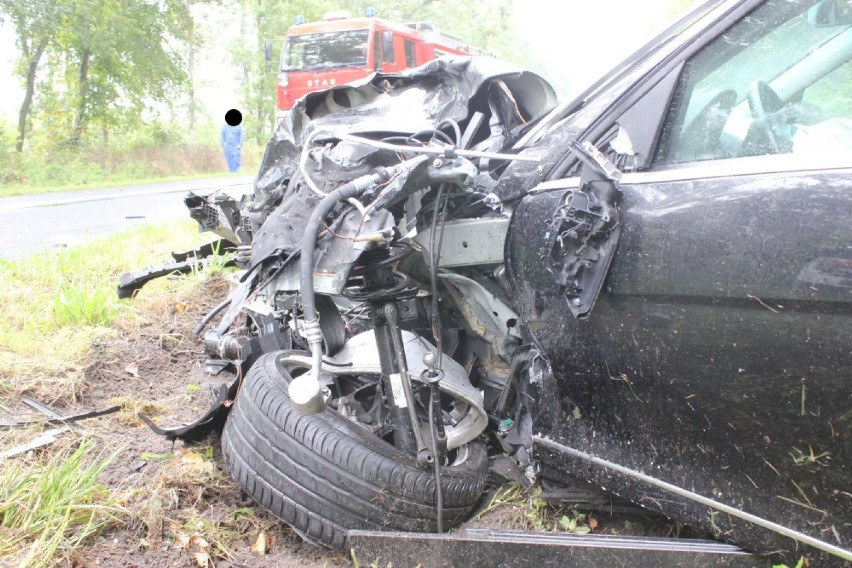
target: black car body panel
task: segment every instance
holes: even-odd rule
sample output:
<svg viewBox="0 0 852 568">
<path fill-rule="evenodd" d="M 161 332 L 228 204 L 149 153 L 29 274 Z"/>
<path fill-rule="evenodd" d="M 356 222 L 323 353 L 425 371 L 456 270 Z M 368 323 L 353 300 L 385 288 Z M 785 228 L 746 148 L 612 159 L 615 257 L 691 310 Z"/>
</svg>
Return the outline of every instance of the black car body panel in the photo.
<svg viewBox="0 0 852 568">
<path fill-rule="evenodd" d="M 573 318 L 564 294 L 535 250 L 547 230 L 546 221 L 561 197 L 558 191 L 525 198 L 516 209 L 507 249 L 509 271 L 524 322 L 552 365 L 553 378 L 540 386 L 535 431 L 569 446 L 646 473 L 820 538 L 822 529 L 833 529 L 848 539 L 850 520 L 848 499 L 850 418 L 849 377 L 852 367 L 852 303 L 849 278 L 849 211 L 838 208 L 838 195 L 851 195 L 852 179 L 850 170 L 793 177 L 782 174 L 641 185 L 621 184 L 623 236 L 609 276 L 592 316 L 584 321 Z M 693 521 L 729 530 L 725 519 L 707 519 L 707 507 L 642 494 L 634 480 L 622 479 L 631 498 L 676 517 L 679 509 L 691 509 Z M 790 214 L 807 208 L 813 215 Z M 620 483 L 614 479 L 606 485 L 614 490 Z M 727 535 L 742 543 L 742 535 Z"/>
<path fill-rule="evenodd" d="M 607 281 L 592 313 L 586 321 L 574 318 L 563 286 L 555 283 L 544 251 L 554 209 L 581 183 L 577 180 L 542 182 L 516 204 L 506 248 L 507 274 L 527 332 L 551 365 L 529 385 L 537 404 L 534 414 L 538 457 L 554 466 L 578 472 L 644 505 L 697 524 L 754 549 L 791 549 L 764 529 L 713 509 L 704 502 L 641 481 L 645 475 L 817 539 L 847 548 L 852 537 L 850 445 L 852 434 L 852 255 L 852 171 L 849 160 L 833 156 L 740 158 L 675 166 L 655 165 L 653 154 L 636 151 L 627 167 L 646 172 L 625 175 L 619 186 L 621 238 Z M 656 152 L 671 139 L 662 126 L 669 106 L 685 95 L 674 88 L 689 58 L 761 3 L 720 6 L 718 18 L 692 32 L 691 42 L 647 54 L 629 73 L 601 88 L 571 117 L 532 146 L 541 147 L 576 138 L 593 140 L 603 148 L 621 127 L 642 147 Z M 552 180 L 581 171 L 576 156 L 563 152 L 546 178 Z M 506 198 L 523 196 L 523 174 L 501 178 Z M 661 103 L 662 112 L 636 120 L 635 110 Z M 514 164 L 506 172 L 531 169 L 527 164 Z M 618 464 L 630 472 L 603 467 L 602 462 Z M 802 5 L 782 8 L 801 12 Z"/>
</svg>

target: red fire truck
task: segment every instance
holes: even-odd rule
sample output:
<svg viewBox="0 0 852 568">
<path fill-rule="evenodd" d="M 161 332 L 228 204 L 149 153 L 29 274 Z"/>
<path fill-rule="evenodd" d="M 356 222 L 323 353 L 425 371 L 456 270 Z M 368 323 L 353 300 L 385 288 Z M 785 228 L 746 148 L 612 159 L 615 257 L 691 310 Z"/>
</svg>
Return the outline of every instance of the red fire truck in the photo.
<svg viewBox="0 0 852 568">
<path fill-rule="evenodd" d="M 376 17 L 373 10 L 368 9 L 366 17 L 352 18 L 348 12 L 330 12 L 321 21 L 305 23 L 301 17 L 296 17 L 296 24 L 290 27 L 286 35 L 279 67 L 277 90 L 277 113 L 279 117 L 292 107 L 296 99 L 310 92 L 364 78 L 375 71 L 391 72 L 417 66 L 444 55 L 480 53 L 459 39 L 437 31 L 433 25 L 425 22 L 398 24 Z"/>
</svg>

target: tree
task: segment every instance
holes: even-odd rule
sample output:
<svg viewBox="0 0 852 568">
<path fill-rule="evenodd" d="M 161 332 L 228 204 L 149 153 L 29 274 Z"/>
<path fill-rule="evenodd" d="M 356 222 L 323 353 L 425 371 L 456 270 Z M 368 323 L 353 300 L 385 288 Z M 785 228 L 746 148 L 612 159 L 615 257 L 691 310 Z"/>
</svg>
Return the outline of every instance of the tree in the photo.
<svg viewBox="0 0 852 568">
<path fill-rule="evenodd" d="M 185 40 L 191 29 L 191 17 L 185 2 L 178 0 L 151 2 L 143 0 L 113 0 L 85 1 L 65 0 L 69 6 L 56 37 L 56 49 L 63 59 L 66 80 L 72 100 L 68 102 L 74 116 L 70 142 L 75 145 L 79 143 L 88 125 L 94 122 L 105 128 L 115 126 L 128 111 L 139 112 L 147 100 L 167 101 L 174 89 L 185 81 L 186 74 L 175 44 Z"/>
<path fill-rule="evenodd" d="M 16 71 L 25 83 L 25 95 L 19 111 L 18 130 L 16 145 L 16 152 L 23 152 L 28 121 L 34 97 L 36 76 L 40 62 L 54 36 L 63 11 L 61 6 L 54 0 L 0 0 L 0 18 L 9 20 L 15 27 L 17 46 L 21 54 Z"/>
</svg>

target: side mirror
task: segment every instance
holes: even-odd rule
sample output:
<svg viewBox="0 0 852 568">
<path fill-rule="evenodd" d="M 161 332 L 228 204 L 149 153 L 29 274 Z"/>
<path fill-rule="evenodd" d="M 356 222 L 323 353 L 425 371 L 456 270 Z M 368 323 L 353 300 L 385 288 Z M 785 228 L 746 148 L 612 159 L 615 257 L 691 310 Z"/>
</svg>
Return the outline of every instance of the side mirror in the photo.
<svg viewBox="0 0 852 568">
<path fill-rule="evenodd" d="M 809 9 L 807 13 L 807 20 L 808 24 L 814 27 L 828 27 L 852 24 L 852 4 L 844 0 L 822 0 Z"/>
</svg>

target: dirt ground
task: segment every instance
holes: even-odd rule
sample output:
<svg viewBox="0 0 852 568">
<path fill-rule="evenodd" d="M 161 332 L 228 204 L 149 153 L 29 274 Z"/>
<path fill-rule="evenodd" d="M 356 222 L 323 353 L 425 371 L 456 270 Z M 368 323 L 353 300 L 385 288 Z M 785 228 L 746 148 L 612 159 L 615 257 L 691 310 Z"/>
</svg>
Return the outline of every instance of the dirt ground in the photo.
<svg viewBox="0 0 852 568">
<path fill-rule="evenodd" d="M 349 560 L 336 553 L 304 543 L 300 537 L 258 507 L 234 484 L 223 467 L 218 439 L 213 436 L 199 445 L 172 444 L 154 433 L 135 416 L 142 411 L 162 426 L 174 426 L 193 421 L 211 406 L 210 388 L 231 380 L 231 375 L 210 376 L 203 370 L 203 347 L 191 334 L 198 321 L 227 294 L 228 282 L 220 278 L 201 285 L 196 291 L 180 293 L 136 319 L 124 319 L 115 324 L 116 334 L 97 340 L 84 374 L 84 384 L 78 401 L 51 400 L 51 392 L 33 392 L 33 397 L 50 404 L 64 416 L 119 405 L 121 412 L 81 422 L 84 431 L 65 433 L 55 445 L 41 452 L 55 451 L 56 446 L 74 444 L 80 435 L 93 436 L 106 454 L 117 453 L 99 481 L 120 500 L 128 512 L 123 525 L 114 527 L 73 555 L 72 566 L 135 567 L 216 567 L 263 566 L 287 568 L 313 568 L 347 565 Z M 39 416 L 17 400 L 5 401 L 4 410 L 20 419 Z M 13 445 L 8 436 L 2 445 L 7 448 Z M 29 433 L 20 432 L 21 440 Z"/>
<path fill-rule="evenodd" d="M 305 543 L 290 529 L 255 505 L 227 475 L 221 457 L 219 442 L 214 436 L 199 445 L 173 444 L 155 434 L 135 416 L 142 411 L 164 427 L 193 421 L 210 407 L 210 389 L 231 380 L 231 375 L 209 376 L 203 369 L 204 354 L 200 343 L 191 332 L 199 320 L 227 294 L 228 283 L 219 278 L 143 311 L 143 317 L 116 322 L 114 335 L 97 341 L 84 374 L 84 387 L 79 400 L 64 407 L 54 403 L 61 413 L 66 414 L 121 405 L 121 412 L 83 422 L 86 435 L 94 436 L 105 452 L 117 454 L 99 481 L 116 495 L 128 512 L 125 524 L 110 528 L 102 536 L 74 554 L 71 565 L 75 567 L 230 567 L 253 566 L 292 568 L 350 566 L 349 557 Z M 496 486 L 483 498 L 479 516 L 470 521 L 470 526 L 549 530 L 557 529 L 563 515 L 594 532 L 669 535 L 678 533 L 681 528 L 661 518 L 615 516 L 604 513 L 582 515 L 550 506 L 518 489 L 510 490 Z M 74 432 L 63 438 L 63 443 L 74 443 Z M 19 403 L 12 412 L 25 412 Z"/>
</svg>

